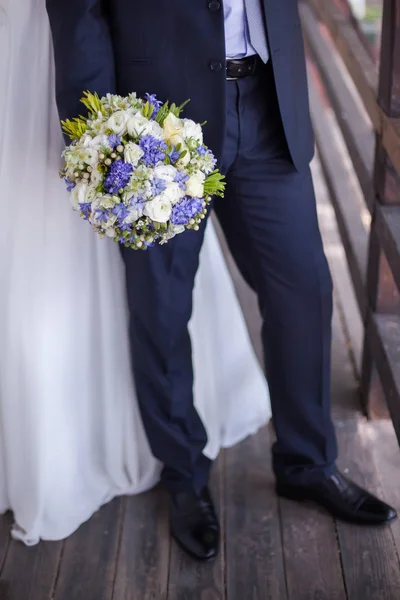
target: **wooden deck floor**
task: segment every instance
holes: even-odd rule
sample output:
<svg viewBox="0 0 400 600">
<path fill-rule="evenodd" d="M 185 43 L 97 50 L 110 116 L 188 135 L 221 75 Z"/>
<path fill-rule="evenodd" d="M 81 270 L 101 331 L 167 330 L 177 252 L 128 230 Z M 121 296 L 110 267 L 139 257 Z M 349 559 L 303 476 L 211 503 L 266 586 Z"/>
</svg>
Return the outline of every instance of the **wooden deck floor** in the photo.
<svg viewBox="0 0 400 600">
<path fill-rule="evenodd" d="M 362 528 L 336 522 L 321 510 L 306 504 L 300 505 L 276 498 L 270 464 L 271 431 L 267 428 L 254 437 L 221 454 L 212 475 L 212 486 L 223 528 L 223 543 L 220 556 L 213 564 L 199 565 L 186 558 L 170 540 L 164 495 L 160 489 L 135 497 L 117 499 L 105 507 L 65 542 L 44 543 L 29 549 L 9 539 L 10 517 L 0 517 L 0 600 L 340 600 L 400 600 L 400 522 L 386 528 Z M 390 422 L 366 422 L 359 412 L 356 381 L 359 358 L 361 328 L 333 216 L 317 163 L 314 166 L 322 231 L 336 287 L 332 373 L 333 409 L 340 448 L 340 467 L 356 480 L 400 508 L 400 453 Z M 258 333 L 259 323 L 255 300 L 233 271 L 233 275 L 255 345 L 259 351 Z"/>
</svg>

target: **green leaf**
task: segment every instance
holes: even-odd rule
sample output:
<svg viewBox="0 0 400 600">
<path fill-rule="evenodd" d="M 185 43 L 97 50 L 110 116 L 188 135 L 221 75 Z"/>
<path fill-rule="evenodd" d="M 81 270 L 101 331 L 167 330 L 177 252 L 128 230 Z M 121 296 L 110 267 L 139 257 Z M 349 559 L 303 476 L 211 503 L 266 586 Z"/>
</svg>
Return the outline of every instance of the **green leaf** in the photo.
<svg viewBox="0 0 400 600">
<path fill-rule="evenodd" d="M 87 128 L 86 121 L 80 117 L 77 117 L 72 120 L 68 119 L 61 121 L 62 129 L 64 132 L 66 134 L 73 140 L 79 139 L 81 136 L 85 134 Z"/>
<path fill-rule="evenodd" d="M 81 102 L 87 109 L 92 115 L 97 116 L 100 111 L 104 115 L 107 113 L 101 102 L 101 100 L 97 93 L 93 93 L 86 91 L 81 99 Z"/>
<path fill-rule="evenodd" d="M 211 196 L 216 195 L 222 197 L 224 196 L 225 186 L 225 176 L 221 174 L 218 170 L 216 170 L 208 176 L 205 180 L 204 185 L 204 190 L 205 194 Z"/>
</svg>

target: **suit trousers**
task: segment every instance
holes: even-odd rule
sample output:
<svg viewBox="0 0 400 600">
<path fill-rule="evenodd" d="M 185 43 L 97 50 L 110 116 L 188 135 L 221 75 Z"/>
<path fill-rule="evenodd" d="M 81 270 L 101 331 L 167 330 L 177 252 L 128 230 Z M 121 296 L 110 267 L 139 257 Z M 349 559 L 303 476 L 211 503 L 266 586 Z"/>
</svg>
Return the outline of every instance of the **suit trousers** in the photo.
<svg viewBox="0 0 400 600">
<path fill-rule="evenodd" d="M 276 439 L 272 453 L 275 476 L 282 482 L 301 485 L 324 479 L 332 473 L 337 455 L 336 439 L 330 413 L 330 369 L 332 294 L 332 283 L 319 231 L 315 198 L 310 169 L 296 170 L 290 158 L 278 105 L 271 65 L 267 65 L 261 74 L 226 82 L 226 130 L 221 170 L 226 174 L 227 187 L 225 197 L 215 199 L 214 209 L 221 224 L 231 252 L 244 278 L 257 293 L 262 317 L 262 337 Z M 187 231 L 163 246 L 156 246 L 144 252 L 123 249 L 130 316 L 130 335 L 132 359 L 138 399 L 144 424 L 153 454 L 164 464 L 162 479 L 167 487 L 174 491 L 199 490 L 207 483 L 211 461 L 202 454 L 207 441 L 206 431 L 193 405 L 193 377 L 190 339 L 187 325 L 192 313 L 192 294 L 205 227 L 198 231 Z"/>
</svg>

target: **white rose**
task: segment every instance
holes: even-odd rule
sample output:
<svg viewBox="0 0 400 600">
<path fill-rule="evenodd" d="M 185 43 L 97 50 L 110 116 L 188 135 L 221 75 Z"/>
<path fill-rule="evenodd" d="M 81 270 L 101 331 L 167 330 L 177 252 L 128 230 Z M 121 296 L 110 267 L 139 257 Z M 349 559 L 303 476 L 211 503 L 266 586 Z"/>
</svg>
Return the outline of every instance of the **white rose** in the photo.
<svg viewBox="0 0 400 600">
<path fill-rule="evenodd" d="M 162 179 L 168 182 L 173 182 L 176 176 L 177 172 L 177 170 L 171 165 L 159 165 L 154 168 L 153 172 L 153 176 L 156 178 Z"/>
<path fill-rule="evenodd" d="M 130 141 L 125 147 L 124 154 L 124 161 L 131 164 L 135 167 L 144 153 L 142 149 L 136 144 Z"/>
<path fill-rule="evenodd" d="M 204 185 L 205 175 L 202 173 L 197 173 L 189 177 L 186 183 L 186 194 L 191 197 L 202 198 L 204 195 Z"/>
<path fill-rule="evenodd" d="M 75 210 L 79 210 L 79 204 L 85 203 L 86 199 L 86 195 L 88 187 L 88 183 L 79 183 L 72 189 L 71 193 L 70 198 L 72 205 Z"/>
<path fill-rule="evenodd" d="M 85 202 L 89 202 L 91 203 L 95 200 L 97 195 L 96 188 L 96 187 L 92 185 L 88 185 L 86 191 L 85 198 Z"/>
<path fill-rule="evenodd" d="M 112 196 L 108 194 L 106 194 L 100 197 L 100 206 L 105 209 L 113 208 L 114 207 L 116 203 Z"/>
<path fill-rule="evenodd" d="M 97 169 L 93 169 L 92 173 L 91 174 L 91 183 L 97 187 L 101 182 L 103 178 L 103 176 L 101 172 Z"/>
<path fill-rule="evenodd" d="M 161 195 L 163 200 L 166 200 L 173 204 L 175 204 L 185 195 L 185 191 L 179 187 L 179 184 L 175 182 L 168 182 L 165 189 Z"/>
<path fill-rule="evenodd" d="M 149 217 L 154 221 L 164 223 L 168 221 L 170 217 L 172 210 L 172 204 L 166 200 L 164 200 L 158 196 L 154 200 L 146 202 L 144 209 L 144 214 Z"/>
<path fill-rule="evenodd" d="M 121 110 L 116 112 L 107 120 L 107 127 L 113 131 L 117 135 L 122 135 L 126 134 L 127 130 L 127 124 L 130 118 L 130 114 L 127 111 Z"/>
<path fill-rule="evenodd" d="M 203 144 L 203 134 L 201 126 L 193 121 L 189 119 L 183 119 L 183 137 L 187 139 L 194 139 L 200 143 L 198 144 Z"/>
<path fill-rule="evenodd" d="M 135 114 L 130 116 L 127 123 L 127 130 L 130 136 L 136 138 L 142 135 L 146 135 L 148 131 L 149 120 L 145 117 L 139 112 Z"/>
<path fill-rule="evenodd" d="M 115 231 L 114 227 L 111 227 L 106 230 L 106 236 L 112 238 L 114 238 L 116 235 L 116 229 Z"/>
<path fill-rule="evenodd" d="M 173 113 L 169 113 L 165 120 L 164 119 L 163 127 L 165 139 L 170 143 L 170 138 L 177 135 L 182 137 L 183 129 L 183 121 L 175 116 Z"/>
<path fill-rule="evenodd" d="M 151 135 L 157 139 L 162 140 L 164 140 L 164 131 L 162 127 L 156 121 L 150 120 L 149 120 L 147 124 L 147 126 L 145 130 L 146 134 Z"/>
</svg>

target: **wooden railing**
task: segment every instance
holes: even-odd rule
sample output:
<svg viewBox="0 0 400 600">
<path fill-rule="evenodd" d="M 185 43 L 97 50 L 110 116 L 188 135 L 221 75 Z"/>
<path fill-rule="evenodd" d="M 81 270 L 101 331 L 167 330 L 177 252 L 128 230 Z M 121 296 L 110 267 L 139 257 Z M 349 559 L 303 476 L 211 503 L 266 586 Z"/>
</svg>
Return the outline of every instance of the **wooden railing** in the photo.
<svg viewBox="0 0 400 600">
<path fill-rule="evenodd" d="M 384 0 L 384 7 L 380 67 L 376 64 L 354 25 L 341 8 L 342 0 L 303 0 L 300 9 L 306 46 L 309 58 L 310 101 L 318 151 L 330 191 L 358 303 L 365 326 L 365 336 L 361 378 L 361 389 L 363 404 L 368 416 L 384 416 L 389 412 L 400 441 L 400 0 Z M 330 120 L 333 113 L 347 147 L 350 165 L 332 138 L 332 125 Z"/>
</svg>

